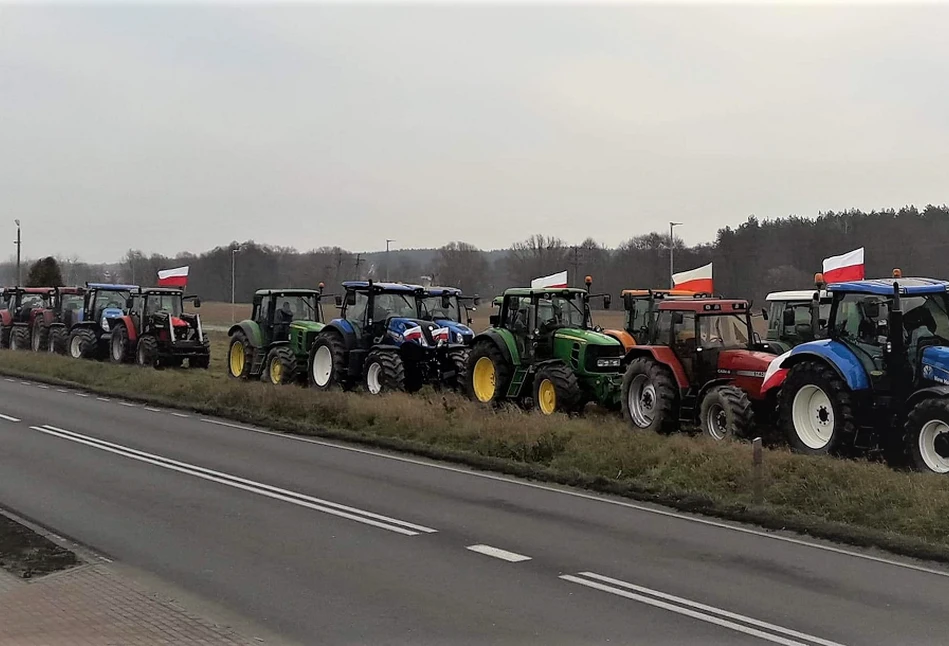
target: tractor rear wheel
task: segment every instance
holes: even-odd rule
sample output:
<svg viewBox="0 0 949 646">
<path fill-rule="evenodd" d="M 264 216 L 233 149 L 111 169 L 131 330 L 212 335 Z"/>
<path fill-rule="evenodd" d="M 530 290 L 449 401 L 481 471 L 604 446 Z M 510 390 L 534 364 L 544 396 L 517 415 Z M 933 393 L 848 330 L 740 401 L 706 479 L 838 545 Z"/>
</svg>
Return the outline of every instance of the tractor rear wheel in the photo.
<svg viewBox="0 0 949 646">
<path fill-rule="evenodd" d="M 751 401 L 745 391 L 733 385 L 723 385 L 711 388 L 702 399 L 700 411 L 700 424 L 703 434 L 717 441 L 723 441 L 729 437 L 736 438 L 744 438 L 750 435 L 754 421 Z"/>
<path fill-rule="evenodd" d="M 384 394 L 390 392 L 403 392 L 407 390 L 405 366 L 401 356 L 394 350 L 371 350 L 367 356 L 364 366 L 364 385 L 369 393 L 375 395 Z"/>
<path fill-rule="evenodd" d="M 135 355 L 134 345 L 130 342 L 128 330 L 124 324 L 117 324 L 111 332 L 109 358 L 112 363 L 126 363 L 132 360 Z"/>
<path fill-rule="evenodd" d="M 47 348 L 48 344 L 49 329 L 45 323 L 41 316 L 37 316 L 33 325 L 31 340 L 31 347 L 33 352 L 45 352 Z"/>
<path fill-rule="evenodd" d="M 909 466 L 915 470 L 944 474 L 949 473 L 949 398 L 928 398 L 915 405 L 911 410 L 904 425 L 903 444 Z"/>
<path fill-rule="evenodd" d="M 568 414 L 577 410 L 582 399 L 582 395 L 578 381 L 574 372 L 567 365 L 560 363 L 554 363 L 540 368 L 534 376 L 533 385 L 533 398 L 536 409 L 546 416 L 557 412 Z"/>
<path fill-rule="evenodd" d="M 447 379 L 443 385 L 453 390 L 459 391 L 464 389 L 467 382 L 467 376 L 469 349 L 467 348 L 452 349 L 448 352 L 447 359 L 454 371 L 454 376 Z"/>
<path fill-rule="evenodd" d="M 636 428 L 661 433 L 672 433 L 678 428 L 678 392 L 672 375 L 665 365 L 649 357 L 640 357 L 632 361 L 627 368 L 622 381 L 621 406 L 624 418 Z"/>
<path fill-rule="evenodd" d="M 16 351 L 28 350 L 30 348 L 29 327 L 18 325 L 13 328 L 10 340 L 10 349 Z"/>
<path fill-rule="evenodd" d="M 504 400 L 511 377 L 512 369 L 498 347 L 492 341 L 482 341 L 475 345 L 471 350 L 468 356 L 465 381 L 470 395 L 474 400 L 484 404 L 498 405 Z"/>
<path fill-rule="evenodd" d="M 266 361 L 266 365 L 262 375 L 262 380 L 277 385 L 289 384 L 295 382 L 297 378 L 297 368 L 296 357 L 288 346 L 282 345 L 272 349 L 268 355 Z"/>
<path fill-rule="evenodd" d="M 158 368 L 158 346 L 157 339 L 153 336 L 149 334 L 141 337 L 138 341 L 135 353 L 135 362 L 139 367 Z"/>
<path fill-rule="evenodd" d="M 233 334 L 229 347 L 228 356 L 228 375 L 233 378 L 240 379 L 246 379 L 249 373 L 252 361 L 253 351 L 250 347 L 246 337 L 243 332 L 238 331 Z"/>
<path fill-rule="evenodd" d="M 346 359 L 346 350 L 343 340 L 339 334 L 332 332 L 324 334 L 320 334 L 311 349 L 308 364 L 308 383 L 322 390 L 344 389 L 348 386 Z"/>
<path fill-rule="evenodd" d="M 94 358 L 97 348 L 97 341 L 95 335 L 92 330 L 82 328 L 72 332 L 69 336 L 68 341 L 68 350 L 69 356 L 76 359 L 80 358 L 89 359 Z"/>
<path fill-rule="evenodd" d="M 845 437 L 853 438 L 856 431 L 851 392 L 845 383 L 832 368 L 820 362 L 804 361 L 791 367 L 783 384 L 779 397 L 780 420 L 785 429 L 791 448 L 796 452 L 813 455 L 819 455 L 838 452 L 842 447 Z"/>
<path fill-rule="evenodd" d="M 67 354 L 69 342 L 69 333 L 65 327 L 56 325 L 49 330 L 48 341 L 48 346 L 47 348 L 49 353 L 63 355 Z"/>
</svg>

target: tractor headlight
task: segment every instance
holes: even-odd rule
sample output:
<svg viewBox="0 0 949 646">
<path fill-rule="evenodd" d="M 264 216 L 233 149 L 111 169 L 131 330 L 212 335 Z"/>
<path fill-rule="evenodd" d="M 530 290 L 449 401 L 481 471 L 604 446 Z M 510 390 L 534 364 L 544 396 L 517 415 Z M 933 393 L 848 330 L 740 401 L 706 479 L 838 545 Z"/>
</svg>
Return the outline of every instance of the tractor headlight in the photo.
<svg viewBox="0 0 949 646">
<path fill-rule="evenodd" d="M 101 321 L 100 327 L 105 331 L 107 332 L 111 329 L 110 328 L 108 321 L 106 317 L 103 317 Z"/>
<path fill-rule="evenodd" d="M 602 358 L 597 360 L 596 365 L 601 368 L 613 367 L 620 368 L 621 358 Z"/>
<path fill-rule="evenodd" d="M 461 344 L 465 343 L 464 335 L 461 333 L 457 333 L 456 336 L 456 343 Z"/>
</svg>

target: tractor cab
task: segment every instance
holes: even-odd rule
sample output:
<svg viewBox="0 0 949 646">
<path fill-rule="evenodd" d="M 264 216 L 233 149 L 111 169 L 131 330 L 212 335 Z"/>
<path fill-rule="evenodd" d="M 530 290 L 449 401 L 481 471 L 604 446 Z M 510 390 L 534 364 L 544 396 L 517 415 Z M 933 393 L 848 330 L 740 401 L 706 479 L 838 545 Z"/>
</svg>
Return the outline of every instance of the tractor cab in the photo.
<svg viewBox="0 0 949 646">
<path fill-rule="evenodd" d="M 796 345 L 826 336 L 827 324 L 829 320 L 832 301 L 832 296 L 825 288 L 823 275 L 819 273 L 815 275 L 815 289 L 772 292 L 767 295 L 766 300 L 768 307 L 761 310 L 762 317 L 769 323 L 765 341 L 771 350 L 779 354 L 786 352 Z"/>
<path fill-rule="evenodd" d="M 300 289 L 262 289 L 254 293 L 251 319 L 259 325 L 262 343 L 267 344 L 274 342 L 289 341 L 294 327 L 310 329 L 314 323 L 318 324 L 323 321 L 322 302 L 322 290 Z"/>
<path fill-rule="evenodd" d="M 629 289 L 621 291 L 625 313 L 623 330 L 606 330 L 607 333 L 621 341 L 627 350 L 637 344 L 648 343 L 652 336 L 655 323 L 658 304 L 666 300 L 704 298 L 712 295 L 688 290 L 666 289 Z"/>
<path fill-rule="evenodd" d="M 423 292 L 417 294 L 418 308 L 418 319 L 432 321 L 449 328 L 453 342 L 469 345 L 474 336 L 474 331 L 470 328 L 471 322 L 471 311 L 480 304 L 480 298 L 476 295 L 471 297 L 463 296 L 461 289 L 450 287 L 426 287 Z M 468 307 L 467 302 L 472 302 L 472 308 Z"/>
<path fill-rule="evenodd" d="M 32 328 L 32 324 L 37 315 L 50 307 L 53 299 L 54 287 L 14 287 L 5 289 L 3 293 L 4 301 L 0 314 L 0 347 L 11 347 L 11 341 L 15 349 L 28 349 L 30 344 L 29 332 Z M 12 339 L 16 328 L 25 328 L 18 333 L 18 339 Z"/>
<path fill-rule="evenodd" d="M 368 348 L 375 344 L 388 342 L 397 345 L 407 342 L 423 347 L 433 347 L 441 343 L 458 343 L 457 337 L 453 340 L 451 332 L 444 324 L 445 320 L 434 316 L 424 317 L 419 314 L 428 311 L 425 303 L 427 289 L 419 285 L 388 282 L 371 281 L 348 281 L 343 283 L 344 295 L 337 298 L 341 319 L 354 331 L 359 348 Z M 442 293 L 436 299 L 441 314 L 450 314 L 452 299 L 457 309 L 458 301 L 450 298 L 448 303 L 443 302 Z"/>
<path fill-rule="evenodd" d="M 56 287 L 50 314 L 51 318 L 50 322 L 57 321 L 64 323 L 69 328 L 74 322 L 78 322 L 82 320 L 84 299 L 86 290 L 84 287 L 74 286 L 70 287 Z"/>
<path fill-rule="evenodd" d="M 80 315 L 75 316 L 70 327 L 62 330 L 65 338 L 55 341 L 51 333 L 50 346 L 55 351 L 65 350 L 72 358 L 99 358 L 104 355 L 109 345 L 112 328 L 127 315 L 132 296 L 139 293 L 140 287 L 136 285 L 101 283 L 86 283 L 83 306 Z"/>
</svg>

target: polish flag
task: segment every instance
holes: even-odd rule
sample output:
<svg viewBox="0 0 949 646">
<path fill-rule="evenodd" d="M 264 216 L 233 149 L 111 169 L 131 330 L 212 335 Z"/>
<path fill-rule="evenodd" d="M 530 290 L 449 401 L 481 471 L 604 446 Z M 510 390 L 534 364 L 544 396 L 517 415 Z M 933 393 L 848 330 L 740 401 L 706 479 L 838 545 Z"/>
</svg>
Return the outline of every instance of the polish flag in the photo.
<svg viewBox="0 0 949 646">
<path fill-rule="evenodd" d="M 826 283 L 830 283 L 859 280 L 863 280 L 865 276 L 864 253 L 864 248 L 862 247 L 853 251 L 840 255 L 827 258 L 823 260 L 823 275 Z"/>
<path fill-rule="evenodd" d="M 672 277 L 674 289 L 681 290 L 685 290 L 700 293 L 713 293 L 713 279 L 712 262 L 704 266 L 688 271 L 673 274 Z"/>
<path fill-rule="evenodd" d="M 564 271 L 544 277 L 536 278 L 531 281 L 531 289 L 550 288 L 566 288 L 568 282 L 567 271 Z"/>
<path fill-rule="evenodd" d="M 158 271 L 158 285 L 165 287 L 180 287 L 185 288 L 189 271 L 189 266 L 186 266 L 177 268 Z"/>
</svg>

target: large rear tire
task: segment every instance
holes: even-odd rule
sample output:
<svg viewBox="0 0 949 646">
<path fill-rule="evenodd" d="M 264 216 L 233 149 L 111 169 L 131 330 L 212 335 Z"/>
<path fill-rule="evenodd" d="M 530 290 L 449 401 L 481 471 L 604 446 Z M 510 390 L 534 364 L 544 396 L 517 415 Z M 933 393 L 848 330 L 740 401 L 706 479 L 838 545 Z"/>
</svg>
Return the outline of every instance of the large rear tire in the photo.
<svg viewBox="0 0 949 646">
<path fill-rule="evenodd" d="M 63 326 L 57 325 L 49 329 L 48 344 L 47 349 L 49 353 L 61 355 L 66 355 L 68 350 L 69 340 L 69 331 Z"/>
<path fill-rule="evenodd" d="M 10 340 L 10 349 L 16 351 L 30 350 L 30 341 L 29 328 L 23 325 L 18 325 L 13 328 Z"/>
<path fill-rule="evenodd" d="M 929 398 L 918 403 L 911 410 L 904 425 L 903 444 L 908 464 L 913 470 L 943 474 L 949 473 L 949 398 Z"/>
<path fill-rule="evenodd" d="M 153 336 L 149 334 L 141 337 L 138 341 L 135 353 L 135 362 L 139 367 L 154 368 L 159 368 L 158 353 L 158 346 L 157 339 Z"/>
<path fill-rule="evenodd" d="M 377 350 L 369 351 L 364 366 L 364 384 L 367 391 L 373 395 L 378 395 L 393 392 L 407 392 L 406 375 L 404 362 L 398 352 L 393 350 Z"/>
<path fill-rule="evenodd" d="M 511 377 L 512 368 L 496 345 L 490 341 L 481 341 L 472 348 L 468 356 L 466 371 L 466 383 L 469 396 L 476 401 L 485 404 L 498 405 L 504 401 Z"/>
<path fill-rule="evenodd" d="M 31 347 L 33 352 L 46 352 L 48 345 L 49 329 L 45 323 L 41 315 L 38 315 L 34 322 L 31 337 Z"/>
<path fill-rule="evenodd" d="M 551 415 L 557 412 L 568 414 L 577 411 L 582 400 L 582 395 L 578 381 L 575 374 L 569 367 L 562 363 L 556 363 L 542 366 L 534 376 L 533 387 L 533 399 L 536 410 L 545 415 Z"/>
<path fill-rule="evenodd" d="M 68 354 L 73 358 L 93 359 L 97 349 L 97 341 L 94 333 L 90 329 L 81 328 L 72 332 L 69 336 L 68 343 Z"/>
<path fill-rule="evenodd" d="M 754 419 L 751 401 L 746 392 L 734 385 L 724 385 L 711 388 L 702 399 L 700 411 L 700 426 L 704 435 L 716 441 L 722 441 L 728 438 L 747 438 L 753 429 Z"/>
<path fill-rule="evenodd" d="M 237 379 L 246 379 L 249 373 L 252 361 L 253 352 L 246 337 L 243 332 L 238 331 L 233 334 L 229 347 L 227 362 L 229 377 Z"/>
<path fill-rule="evenodd" d="M 820 455 L 839 452 L 847 438 L 854 439 L 856 432 L 855 418 L 852 405 L 852 392 L 832 368 L 820 362 L 805 361 L 795 365 L 789 370 L 779 396 L 780 419 L 792 449 L 796 452 L 813 455 Z"/>
<path fill-rule="evenodd" d="M 109 355 L 110 362 L 115 363 L 126 363 L 131 361 L 135 356 L 135 350 L 134 345 L 130 341 L 128 331 L 125 325 L 121 324 L 117 324 L 112 331 L 110 340 Z"/>
<path fill-rule="evenodd" d="M 297 379 L 297 368 L 296 357 L 288 346 L 283 345 L 273 348 L 270 352 L 266 360 L 266 366 L 261 377 L 263 381 L 278 385 L 294 383 Z"/>
<path fill-rule="evenodd" d="M 649 357 L 641 357 L 633 360 L 628 366 L 622 382 L 621 406 L 624 419 L 636 429 L 652 431 L 665 434 L 673 432 L 678 429 L 678 390 L 670 370 L 664 365 Z"/>
<path fill-rule="evenodd" d="M 346 362 L 346 350 L 343 340 L 339 334 L 331 332 L 319 335 L 311 349 L 308 364 L 308 384 L 322 390 L 345 389 L 349 386 Z"/>
</svg>

